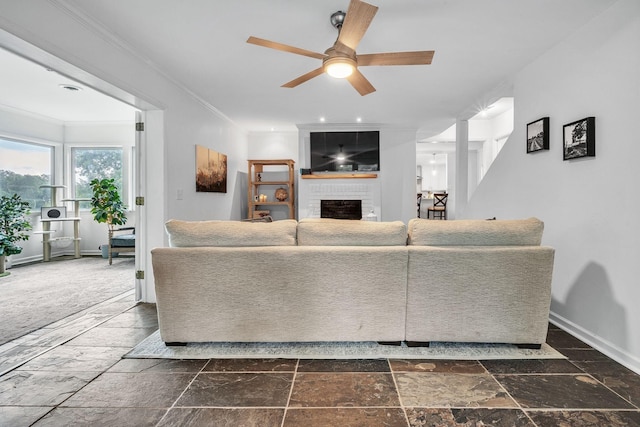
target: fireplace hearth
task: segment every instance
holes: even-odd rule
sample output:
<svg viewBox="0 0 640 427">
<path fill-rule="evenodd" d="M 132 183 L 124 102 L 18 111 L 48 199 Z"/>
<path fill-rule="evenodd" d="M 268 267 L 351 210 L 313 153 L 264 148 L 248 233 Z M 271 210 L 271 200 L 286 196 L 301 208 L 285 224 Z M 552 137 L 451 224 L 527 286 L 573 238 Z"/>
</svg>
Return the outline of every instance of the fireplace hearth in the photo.
<svg viewBox="0 0 640 427">
<path fill-rule="evenodd" d="M 362 220 L 362 200 L 321 200 L 320 207 L 321 218 L 345 219 L 354 220 Z"/>
</svg>

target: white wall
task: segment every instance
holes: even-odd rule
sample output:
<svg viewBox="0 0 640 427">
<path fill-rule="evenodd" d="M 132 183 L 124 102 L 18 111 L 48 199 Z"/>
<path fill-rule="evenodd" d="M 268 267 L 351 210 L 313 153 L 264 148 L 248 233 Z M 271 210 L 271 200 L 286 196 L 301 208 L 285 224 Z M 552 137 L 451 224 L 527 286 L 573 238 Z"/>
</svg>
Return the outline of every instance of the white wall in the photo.
<svg viewBox="0 0 640 427">
<path fill-rule="evenodd" d="M 23 139 L 35 142 L 58 143 L 62 143 L 64 138 L 64 128 L 63 123 L 34 114 L 27 114 L 23 111 L 17 110 L 2 106 L 0 109 L 0 135 L 11 138 L 12 137 Z"/>
<path fill-rule="evenodd" d="M 636 186 L 640 179 L 637 121 L 640 116 L 640 37 L 640 3 L 635 0 L 621 0 L 518 73 L 514 81 L 515 109 L 515 130 L 472 198 L 464 214 L 466 218 L 482 218 L 496 216 L 500 219 L 536 216 L 546 222 L 543 244 L 555 247 L 556 251 L 552 296 L 552 320 L 600 350 L 640 373 L 640 311 L 636 308 L 640 297 L 640 267 L 639 222 L 640 199 Z M 596 116 L 596 158 L 562 161 L 562 125 L 588 116 Z M 526 124 L 544 116 L 550 116 L 550 151 L 525 154 Z"/>
<path fill-rule="evenodd" d="M 514 109 L 509 109 L 491 120 L 490 125 L 490 134 L 483 144 L 483 172 L 481 176 L 482 178 L 491 165 L 504 145 L 499 143 L 509 136 L 513 132 L 514 126 Z"/>
<path fill-rule="evenodd" d="M 296 167 L 299 168 L 298 161 L 299 156 L 298 141 L 298 132 L 292 131 L 290 132 L 251 132 L 248 136 L 248 153 L 249 159 L 259 160 L 263 160 L 267 159 L 271 160 L 292 159 L 296 161 Z M 245 171 L 247 171 L 247 167 L 245 164 Z M 283 170 L 287 170 L 286 165 Z"/>
<path fill-rule="evenodd" d="M 415 172 L 416 158 L 416 139 L 417 129 L 405 129 L 383 128 L 381 132 L 381 170 L 382 174 L 381 185 L 381 213 L 378 215 L 381 221 L 392 221 L 399 220 L 407 223 L 411 219 L 416 217 L 416 194 L 415 190 L 416 176 Z"/>
<path fill-rule="evenodd" d="M 419 151 L 416 155 L 416 159 L 417 165 L 421 166 L 422 172 L 421 188 L 417 190 L 425 194 L 429 191 L 447 191 L 447 153 L 436 154 L 435 160 L 433 154 L 425 151 Z"/>
</svg>

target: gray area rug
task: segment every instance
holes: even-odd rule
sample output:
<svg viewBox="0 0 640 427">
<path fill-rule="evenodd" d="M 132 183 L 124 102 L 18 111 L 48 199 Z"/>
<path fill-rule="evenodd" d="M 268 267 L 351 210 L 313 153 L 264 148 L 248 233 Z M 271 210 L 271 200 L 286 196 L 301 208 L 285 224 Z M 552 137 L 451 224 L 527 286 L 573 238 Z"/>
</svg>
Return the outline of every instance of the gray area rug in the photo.
<svg viewBox="0 0 640 427">
<path fill-rule="evenodd" d="M 430 347 L 408 347 L 404 344 L 400 346 L 380 345 L 374 342 L 349 342 L 291 343 L 191 343 L 183 347 L 175 346 L 167 347 L 161 339 L 157 330 L 123 357 L 128 358 L 194 359 L 237 358 L 270 358 L 305 359 L 377 359 L 381 358 L 402 359 L 438 359 L 461 360 L 514 359 L 561 359 L 565 357 L 545 343 L 540 350 L 520 349 L 513 345 L 505 344 L 441 343 L 432 343 Z"/>
<path fill-rule="evenodd" d="M 133 257 L 114 258 L 113 265 L 109 266 L 107 260 L 100 257 L 85 257 L 78 259 L 70 257 L 57 257 L 46 263 L 42 262 L 14 267 L 8 270 L 11 274 L 0 279 L 0 345 L 97 304 L 134 288 L 135 261 Z"/>
</svg>

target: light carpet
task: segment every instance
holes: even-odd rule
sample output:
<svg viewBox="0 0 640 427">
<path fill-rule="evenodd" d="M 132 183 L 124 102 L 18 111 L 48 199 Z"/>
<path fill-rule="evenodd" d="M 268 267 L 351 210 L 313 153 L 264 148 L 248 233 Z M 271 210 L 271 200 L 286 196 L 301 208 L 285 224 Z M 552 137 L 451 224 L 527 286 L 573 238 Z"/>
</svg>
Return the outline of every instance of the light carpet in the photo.
<svg viewBox="0 0 640 427">
<path fill-rule="evenodd" d="M 166 346 L 160 337 L 158 330 L 144 340 L 123 357 L 137 359 L 153 358 L 166 359 L 266 358 L 308 359 L 421 359 L 476 360 L 499 359 L 561 359 L 565 357 L 547 344 L 543 344 L 541 350 L 523 349 L 507 344 L 487 344 L 434 342 L 428 347 L 407 347 L 404 343 L 400 346 L 381 345 L 375 342 L 322 342 L 288 343 L 190 343 L 186 346 Z"/>
<path fill-rule="evenodd" d="M 84 257 L 77 259 L 67 256 L 54 258 L 49 262 L 41 262 L 24 265 L 15 265 L 9 270 L 11 274 L 0 279 L 0 344 L 10 341 L 118 295 L 133 289 L 135 284 L 135 261 L 133 257 L 125 258 L 114 258 L 113 265 L 109 265 L 107 260 L 100 257 Z"/>
</svg>

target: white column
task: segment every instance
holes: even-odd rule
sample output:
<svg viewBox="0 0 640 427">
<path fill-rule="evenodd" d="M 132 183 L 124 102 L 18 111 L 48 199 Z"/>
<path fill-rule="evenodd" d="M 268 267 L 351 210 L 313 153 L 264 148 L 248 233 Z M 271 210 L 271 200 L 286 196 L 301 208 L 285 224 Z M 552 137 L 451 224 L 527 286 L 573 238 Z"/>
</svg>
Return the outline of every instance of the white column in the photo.
<svg viewBox="0 0 640 427">
<path fill-rule="evenodd" d="M 468 126 L 468 120 L 462 120 L 458 119 L 456 123 L 456 168 L 455 191 L 455 201 L 454 210 L 455 218 L 459 218 L 461 214 L 466 207 L 468 200 Z"/>
</svg>

